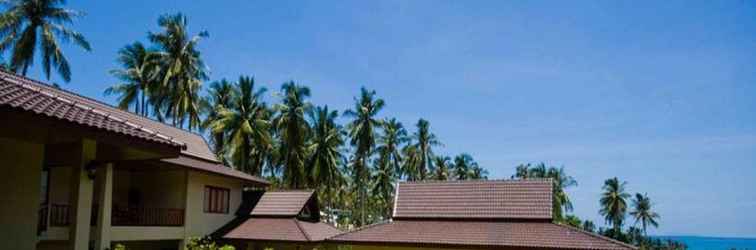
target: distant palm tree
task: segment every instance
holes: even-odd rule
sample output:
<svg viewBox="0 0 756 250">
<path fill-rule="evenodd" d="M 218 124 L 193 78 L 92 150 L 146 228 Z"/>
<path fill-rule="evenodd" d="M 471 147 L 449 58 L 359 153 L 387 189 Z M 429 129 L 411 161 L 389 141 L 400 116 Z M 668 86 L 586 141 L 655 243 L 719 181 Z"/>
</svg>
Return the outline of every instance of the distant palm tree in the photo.
<svg viewBox="0 0 756 250">
<path fill-rule="evenodd" d="M 171 118 L 174 126 L 183 127 L 186 122 L 190 130 L 200 126 L 201 99 L 199 95 L 202 81 L 207 79 L 206 67 L 197 48 L 199 40 L 208 36 L 208 32 L 204 31 L 195 36 L 189 36 L 187 28 L 187 18 L 179 12 L 178 14 L 161 16 L 158 20 L 158 24 L 164 30 L 159 33 L 149 33 L 148 38 L 159 47 L 162 79 L 160 85 L 153 94 L 155 113 L 158 119 Z"/>
<path fill-rule="evenodd" d="M 413 136 L 417 143 L 418 152 L 420 155 L 420 160 L 418 168 L 420 179 L 423 180 L 427 178 L 428 172 L 432 166 L 431 166 L 433 158 L 433 151 L 432 147 L 441 145 L 437 138 L 434 134 L 430 132 L 429 124 L 428 120 L 420 119 L 416 125 L 417 126 L 417 130 Z"/>
<path fill-rule="evenodd" d="M 593 222 L 589 220 L 585 220 L 582 225 L 582 229 L 589 232 L 595 232 L 595 226 Z"/>
<path fill-rule="evenodd" d="M 435 157 L 434 158 L 434 164 L 433 162 L 434 168 L 433 179 L 443 181 L 449 180 L 449 164 L 450 158 L 447 156 L 437 156 Z"/>
<path fill-rule="evenodd" d="M 221 105 L 216 106 L 217 110 L 217 118 L 212 121 L 209 126 L 214 134 L 225 134 L 230 137 L 227 146 L 230 150 L 232 161 L 237 168 L 252 175 L 260 175 L 262 171 L 263 155 L 259 151 L 271 145 L 269 113 L 265 104 L 260 98 L 266 91 L 265 87 L 255 90 L 254 78 L 241 76 L 237 84 L 237 88 L 231 96 L 229 107 L 225 107 Z"/>
<path fill-rule="evenodd" d="M 473 162 L 471 169 L 470 179 L 475 180 L 483 180 L 488 179 L 488 171 L 484 168 L 480 167 L 477 163 Z"/>
<path fill-rule="evenodd" d="M 392 168 L 392 172 L 395 178 L 400 178 L 402 174 L 402 169 L 401 162 L 402 164 L 401 145 L 409 140 L 407 133 L 402 124 L 395 117 L 390 119 L 385 119 L 382 123 L 383 132 L 380 137 L 377 138 L 378 145 L 378 150 L 380 157 L 384 158 L 387 165 Z"/>
<path fill-rule="evenodd" d="M 317 188 L 326 206 L 326 212 L 333 209 L 334 195 L 337 188 L 341 186 L 344 180 L 339 167 L 343 165 L 344 159 L 342 148 L 344 142 L 342 129 L 335 121 L 339 115 L 336 110 L 330 111 L 327 106 L 324 107 L 317 107 L 309 113 L 312 125 L 312 143 L 308 146 L 308 150 L 311 154 L 307 164 L 308 174 L 311 181 L 310 185 Z"/>
<path fill-rule="evenodd" d="M 129 106 L 134 105 L 134 112 L 143 116 L 147 116 L 147 102 L 146 97 L 150 88 L 154 88 L 156 84 L 158 73 L 159 59 L 155 51 L 148 49 L 140 42 L 135 42 L 119 50 L 119 55 L 117 60 L 121 65 L 122 69 L 111 70 L 110 73 L 123 82 L 110 87 L 105 90 L 105 95 L 118 94 L 118 108 L 127 110 Z"/>
<path fill-rule="evenodd" d="M 304 166 L 307 155 L 306 142 L 310 132 L 309 124 L 305 118 L 305 114 L 311 109 L 311 104 L 306 100 L 310 95 L 310 89 L 292 82 L 283 83 L 281 89 L 283 101 L 275 106 L 277 113 L 274 123 L 281 140 L 280 155 L 283 166 L 283 178 L 285 185 L 289 188 L 303 188 L 307 183 Z"/>
<path fill-rule="evenodd" d="M 233 84 L 223 78 L 222 80 L 211 83 L 208 91 L 208 95 L 204 100 L 203 105 L 207 116 L 202 124 L 203 128 L 208 128 L 215 121 L 221 118 L 219 111 L 223 109 L 228 109 L 232 107 L 235 90 Z M 219 159 L 225 159 L 227 136 L 226 131 L 215 132 L 211 131 L 211 140 L 214 147 L 213 150 Z"/>
<path fill-rule="evenodd" d="M 383 100 L 375 97 L 376 91 L 369 91 L 363 87 L 361 91 L 360 97 L 355 99 L 355 104 L 354 109 L 348 110 L 343 115 L 354 119 L 347 125 L 350 138 L 350 143 L 354 148 L 354 156 L 352 160 L 352 165 L 353 181 L 357 196 L 357 216 L 355 216 L 355 221 L 357 226 L 363 225 L 367 219 L 366 208 L 368 200 L 367 189 L 369 174 L 368 160 L 373 153 L 376 142 L 376 131 L 381 125 L 381 121 L 376 118 L 377 114 L 383 108 L 385 104 Z"/>
<path fill-rule="evenodd" d="M 637 193 L 632 201 L 633 210 L 629 214 L 635 218 L 635 225 L 639 222 L 641 223 L 643 234 L 647 236 L 647 226 L 650 225 L 654 227 L 658 227 L 658 222 L 656 221 L 660 218 L 659 214 L 651 210 L 652 205 L 649 196 Z"/>
<path fill-rule="evenodd" d="M 409 144 L 402 147 L 403 162 L 402 167 L 402 171 L 401 171 L 408 181 L 415 181 L 420 180 L 419 172 L 418 170 L 420 165 L 420 161 L 421 155 L 417 146 L 413 144 Z"/>
<path fill-rule="evenodd" d="M 64 81 L 69 82 L 71 78 L 71 71 L 69 63 L 65 57 L 58 41 L 72 41 L 77 45 L 87 51 L 91 51 L 91 45 L 81 34 L 64 26 L 67 24 L 71 24 L 75 18 L 83 16 L 82 12 L 64 8 L 60 6 L 65 4 L 65 0 L 6 0 L 1 3 L 6 6 L 6 11 L 0 15 L 0 52 L 4 52 L 12 46 L 10 66 L 13 71 L 26 75 L 29 67 L 33 65 L 35 52 L 39 49 L 44 73 L 49 81 L 51 68 L 55 68 Z"/>
<path fill-rule="evenodd" d="M 572 177 L 566 174 L 563 167 L 558 168 L 552 167 L 547 170 L 546 178 L 551 178 L 553 185 L 553 206 L 554 216 L 555 220 L 559 221 L 564 218 L 563 214 L 566 212 L 570 212 L 573 211 L 573 206 L 569 197 L 567 193 L 566 194 L 566 189 L 573 186 L 577 186 L 577 181 Z"/>
<path fill-rule="evenodd" d="M 631 196 L 625 192 L 625 188 L 626 182 L 621 182 L 615 177 L 605 181 L 603 188 L 604 191 L 600 199 L 600 204 L 601 208 L 599 213 L 604 216 L 606 223 L 612 225 L 615 234 L 619 233 L 626 215 L 627 207 L 626 199 L 627 199 Z"/>
<path fill-rule="evenodd" d="M 377 204 L 380 215 L 385 219 L 390 216 L 393 201 L 392 200 L 392 195 L 395 191 L 393 184 L 396 179 L 395 169 L 391 165 L 389 156 L 387 157 L 388 154 L 384 152 L 379 148 L 378 150 L 380 155 L 376 161 L 376 170 L 372 180 L 373 180 L 371 193 L 378 204 Z"/>
<path fill-rule="evenodd" d="M 455 179 L 460 180 L 465 180 L 470 179 L 471 173 L 471 168 L 474 163 L 472 156 L 466 153 L 465 153 L 455 156 L 454 161 L 454 171 L 453 169 Z"/>
</svg>

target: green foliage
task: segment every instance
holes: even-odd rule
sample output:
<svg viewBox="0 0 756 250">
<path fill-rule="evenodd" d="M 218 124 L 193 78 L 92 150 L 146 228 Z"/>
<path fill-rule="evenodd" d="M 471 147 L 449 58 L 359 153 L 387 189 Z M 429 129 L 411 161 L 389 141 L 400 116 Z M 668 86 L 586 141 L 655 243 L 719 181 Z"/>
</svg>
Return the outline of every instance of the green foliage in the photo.
<svg viewBox="0 0 756 250">
<path fill-rule="evenodd" d="M 540 163 L 534 166 L 530 164 L 522 164 L 517 166 L 515 175 L 512 176 L 513 179 L 551 179 L 553 182 L 553 187 L 552 191 L 554 220 L 560 222 L 564 219 L 563 214 L 566 212 L 570 212 L 574 209 L 566 191 L 567 188 L 577 185 L 577 181 L 566 173 L 563 167 L 546 167 L 545 163 Z"/>
<path fill-rule="evenodd" d="M 627 208 L 627 204 L 626 200 L 631 196 L 625 191 L 626 182 L 619 181 L 618 178 L 614 177 L 605 181 L 603 188 L 603 192 L 600 199 L 600 209 L 599 213 L 604 216 L 606 223 L 613 226 L 612 232 L 619 235 L 626 216 Z"/>
<path fill-rule="evenodd" d="M 202 238 L 192 238 L 187 242 L 186 246 L 186 250 L 235 250 L 234 246 L 228 245 L 220 245 L 215 242 L 209 237 L 204 237 Z"/>
</svg>

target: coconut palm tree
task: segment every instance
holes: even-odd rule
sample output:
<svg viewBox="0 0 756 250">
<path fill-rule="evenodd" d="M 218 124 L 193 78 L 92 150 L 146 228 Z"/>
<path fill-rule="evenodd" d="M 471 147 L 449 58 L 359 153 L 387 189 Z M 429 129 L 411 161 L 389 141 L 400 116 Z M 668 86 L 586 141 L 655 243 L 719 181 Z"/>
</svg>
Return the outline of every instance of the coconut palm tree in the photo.
<svg viewBox="0 0 756 250">
<path fill-rule="evenodd" d="M 49 81 L 51 71 L 54 67 L 64 81 L 69 82 L 71 78 L 71 71 L 69 63 L 64 55 L 59 41 L 70 41 L 87 51 L 91 51 L 91 46 L 83 35 L 65 26 L 73 23 L 74 19 L 83 16 L 83 13 L 75 10 L 63 8 L 65 1 L 61 0 L 6 0 L 1 3 L 5 6 L 6 11 L 0 15 L 0 52 L 4 52 L 9 49 L 11 50 L 10 66 L 13 71 L 26 75 L 29 67 L 33 65 L 35 52 L 39 50 L 44 73 Z"/>
<path fill-rule="evenodd" d="M 355 98 L 355 105 L 353 109 L 347 110 L 344 114 L 345 116 L 353 119 L 347 126 L 349 133 L 350 143 L 354 148 L 354 155 L 352 159 L 352 163 L 353 182 L 356 189 L 357 216 L 355 216 L 355 224 L 359 226 L 363 225 L 366 221 L 367 217 L 366 212 L 367 198 L 368 200 L 367 190 L 369 174 L 368 161 L 374 150 L 376 142 L 376 130 L 381 126 L 381 122 L 376 117 L 379 111 L 383 108 L 385 104 L 383 100 L 375 97 L 376 91 L 369 91 L 363 87 L 359 98 Z"/>
<path fill-rule="evenodd" d="M 488 171 L 484 168 L 480 167 L 476 162 L 473 162 L 471 169 L 470 179 L 475 180 L 483 180 L 488 179 Z"/>
<path fill-rule="evenodd" d="M 433 179 L 437 180 L 444 181 L 449 179 L 449 167 L 450 157 L 446 156 L 437 156 L 433 158 L 435 159 L 433 164 L 434 168 L 433 175 Z"/>
<path fill-rule="evenodd" d="M 431 167 L 431 163 L 433 159 L 433 152 L 432 147 L 441 145 L 437 138 L 434 134 L 430 132 L 429 126 L 429 122 L 423 119 L 419 119 L 416 125 L 417 126 L 417 130 L 413 136 L 417 143 L 417 147 L 419 151 L 420 156 L 420 160 L 418 168 L 420 179 L 425 180 Z"/>
<path fill-rule="evenodd" d="M 625 192 L 625 188 L 626 182 L 621 182 L 615 177 L 605 181 L 603 188 L 604 190 L 600 199 L 600 204 L 601 208 L 599 213 L 604 216 L 606 223 L 612 225 L 615 234 L 619 233 L 626 215 L 627 207 L 626 199 L 627 199 L 631 196 Z"/>
<path fill-rule="evenodd" d="M 395 169 L 390 162 L 390 158 L 386 152 L 382 152 L 386 148 L 378 148 L 379 156 L 375 164 L 377 168 L 373 177 L 372 176 L 373 183 L 371 183 L 372 188 L 371 192 L 373 195 L 379 208 L 379 213 L 383 219 L 390 217 L 393 200 L 392 195 L 394 192 L 394 188 L 393 184 L 396 179 Z"/>
<path fill-rule="evenodd" d="M 329 110 L 328 106 L 324 107 L 317 107 L 308 113 L 313 126 L 312 131 L 312 142 L 308 147 L 308 151 L 312 152 L 308 160 L 307 167 L 307 171 L 311 186 L 316 187 L 326 206 L 326 211 L 330 211 L 333 207 L 335 189 L 339 187 L 344 180 L 339 167 L 343 165 L 344 157 L 342 154 L 342 147 L 344 143 L 342 128 L 336 124 L 335 119 L 339 116 L 338 112 Z"/>
<path fill-rule="evenodd" d="M 402 149 L 403 160 L 404 159 L 402 166 L 402 171 L 401 171 L 408 181 L 415 181 L 420 180 L 418 168 L 419 169 L 421 154 L 420 156 L 419 150 L 417 146 L 413 144 L 407 144 Z"/>
<path fill-rule="evenodd" d="M 454 178 L 458 180 L 466 180 L 470 178 L 471 174 L 471 167 L 474 163 L 472 156 L 466 153 L 455 156 L 454 161 Z"/>
<path fill-rule="evenodd" d="M 182 13 L 161 16 L 158 20 L 159 25 L 164 31 L 157 33 L 149 32 L 148 37 L 159 49 L 161 68 L 161 78 L 160 85 L 153 94 L 155 113 L 160 121 L 170 117 L 174 126 L 183 127 L 185 122 L 191 130 L 200 126 L 201 99 L 199 95 L 202 81 L 207 79 L 206 67 L 197 48 L 199 40 L 209 35 L 205 30 L 194 36 L 189 36 L 187 28 L 187 19 Z"/>
<path fill-rule="evenodd" d="M 207 116 L 203 123 L 203 127 L 205 128 L 209 127 L 211 123 L 221 118 L 218 111 L 225 108 L 228 109 L 232 107 L 235 92 L 233 84 L 223 78 L 222 80 L 211 83 L 208 91 L 208 95 L 205 100 L 205 107 Z M 213 152 L 220 158 L 224 158 L 225 147 L 227 139 L 226 136 L 226 131 L 215 132 L 211 131 L 211 139 L 214 146 Z"/>
<path fill-rule="evenodd" d="M 595 232 L 595 226 L 593 222 L 589 220 L 585 220 L 582 225 L 582 229 L 589 232 Z"/>
<path fill-rule="evenodd" d="M 407 133 L 402 124 L 395 117 L 390 119 L 385 119 L 382 123 L 383 132 L 380 137 L 377 138 L 378 146 L 378 151 L 381 158 L 385 158 L 385 163 L 392 168 L 392 173 L 394 174 L 394 178 L 401 178 L 402 174 L 402 162 L 401 145 L 408 141 Z"/>
<path fill-rule="evenodd" d="M 635 218 L 635 224 L 640 222 L 642 227 L 643 233 L 645 235 L 647 235 L 647 226 L 650 225 L 654 227 L 658 227 L 658 222 L 656 221 L 660 218 L 659 214 L 651 210 L 652 204 L 650 198 L 646 195 L 637 193 L 632 201 L 633 210 L 629 214 Z"/>
<path fill-rule="evenodd" d="M 306 144 L 310 131 L 309 125 L 305 117 L 305 113 L 309 112 L 311 105 L 306 99 L 310 96 L 310 89 L 292 82 L 283 83 L 281 90 L 283 101 L 275 106 L 277 113 L 274 123 L 281 140 L 280 155 L 283 167 L 283 178 L 285 185 L 289 188 L 303 188 L 307 183 L 304 166 L 307 155 L 307 149 Z"/>
<path fill-rule="evenodd" d="M 573 186 L 577 186 L 577 181 L 572 177 L 566 174 L 563 167 L 558 168 L 552 167 L 547 170 L 546 177 L 551 179 L 553 184 L 552 190 L 554 219 L 557 221 L 561 221 L 564 217 L 563 214 L 566 212 L 570 212 L 573 210 L 573 206 L 569 197 L 567 193 L 566 194 L 566 189 Z"/>
<path fill-rule="evenodd" d="M 231 97 L 229 107 L 217 106 L 217 118 L 210 122 L 209 126 L 214 134 L 227 134 L 230 138 L 227 145 L 230 152 L 233 164 L 236 168 L 253 175 L 260 175 L 262 170 L 263 156 L 259 151 L 263 150 L 271 144 L 269 113 L 265 103 L 261 100 L 261 96 L 266 92 L 266 88 L 261 88 L 255 89 L 254 78 L 241 76 L 237 84 L 237 87 Z"/>
<path fill-rule="evenodd" d="M 123 82 L 110 87 L 105 90 L 105 95 L 118 94 L 118 108 L 128 110 L 129 106 L 134 105 L 134 112 L 143 116 L 147 116 L 147 102 L 146 98 L 149 88 L 154 88 L 158 75 L 158 58 L 155 52 L 146 48 L 141 42 L 135 42 L 119 50 L 119 55 L 117 60 L 122 67 L 122 69 L 111 70 L 110 73 Z"/>
</svg>

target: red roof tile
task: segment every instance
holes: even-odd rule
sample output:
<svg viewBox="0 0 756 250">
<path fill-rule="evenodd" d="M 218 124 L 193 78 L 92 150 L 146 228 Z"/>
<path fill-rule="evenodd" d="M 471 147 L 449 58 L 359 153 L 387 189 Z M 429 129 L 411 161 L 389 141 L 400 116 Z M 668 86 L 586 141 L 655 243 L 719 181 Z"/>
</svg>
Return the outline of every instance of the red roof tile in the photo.
<svg viewBox="0 0 756 250">
<path fill-rule="evenodd" d="M 637 249 L 633 246 L 567 226 L 558 225 L 546 222 L 494 222 L 472 221 L 443 221 L 421 220 L 399 220 L 387 223 L 376 224 L 330 238 L 328 241 L 345 244 L 390 245 L 388 244 L 457 247 L 469 247 L 488 248 L 511 247 L 557 249 L 587 249 L 604 250 Z"/>
<path fill-rule="evenodd" d="M 552 219 L 552 183 L 548 180 L 495 180 L 493 181 L 459 181 L 437 182 L 402 182 L 398 184 L 396 202 L 393 218 L 445 218 L 488 219 Z"/>
<path fill-rule="evenodd" d="M 322 241 L 327 238 L 342 233 L 338 229 L 321 222 L 311 222 L 301 221 L 294 218 L 257 218 L 253 217 L 248 219 L 244 222 L 223 236 L 223 238 L 235 240 L 281 241 L 312 242 Z"/>
<path fill-rule="evenodd" d="M 313 195 L 314 191 L 269 191 L 265 192 L 251 212 L 251 216 L 281 216 L 294 217 L 298 215 Z"/>
<path fill-rule="evenodd" d="M 201 171 L 217 174 L 228 177 L 259 183 L 265 184 L 269 184 L 269 182 L 262 178 L 250 175 L 245 173 L 228 167 L 221 164 L 211 162 L 186 156 L 179 156 L 178 158 L 162 159 L 161 161 L 182 166 L 188 168 Z"/>
<path fill-rule="evenodd" d="M 184 147 L 184 143 L 164 134 L 143 127 L 130 121 L 114 115 L 102 109 L 88 105 L 60 94 L 60 91 L 52 91 L 38 84 L 23 81 L 7 73 L 0 71 L 0 105 L 6 105 L 16 109 L 33 112 L 42 115 L 79 124 L 89 127 L 127 135 L 150 141 L 173 145 L 179 147 Z"/>
</svg>

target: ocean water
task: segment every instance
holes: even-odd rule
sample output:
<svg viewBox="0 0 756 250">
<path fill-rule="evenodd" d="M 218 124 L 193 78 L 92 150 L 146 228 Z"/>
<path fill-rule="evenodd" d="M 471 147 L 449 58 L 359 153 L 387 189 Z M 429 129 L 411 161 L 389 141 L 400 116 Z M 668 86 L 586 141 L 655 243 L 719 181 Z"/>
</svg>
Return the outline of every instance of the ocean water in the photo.
<svg viewBox="0 0 756 250">
<path fill-rule="evenodd" d="M 670 239 L 682 242 L 686 244 L 690 250 L 728 250 L 732 249 L 743 250 L 756 250 L 756 238 L 732 238 L 710 237 L 688 236 L 661 236 L 658 238 L 666 239 Z"/>
</svg>

